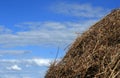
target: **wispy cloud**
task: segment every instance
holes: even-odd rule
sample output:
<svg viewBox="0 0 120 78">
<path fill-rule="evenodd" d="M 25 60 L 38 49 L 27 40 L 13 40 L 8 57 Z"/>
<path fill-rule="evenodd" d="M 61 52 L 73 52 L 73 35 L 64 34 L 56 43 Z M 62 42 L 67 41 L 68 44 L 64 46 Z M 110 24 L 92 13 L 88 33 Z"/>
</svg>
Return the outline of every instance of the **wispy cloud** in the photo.
<svg viewBox="0 0 120 78">
<path fill-rule="evenodd" d="M 2 63 L 15 64 L 24 64 L 26 66 L 27 65 L 31 65 L 44 66 L 49 66 L 50 64 L 53 60 L 52 59 L 48 59 L 38 58 L 35 58 L 31 59 L 23 59 L 19 60 L 15 59 L 1 59 L 0 61 L 2 65 Z M 15 67 L 17 66 L 12 66 Z"/>
<path fill-rule="evenodd" d="M 53 60 L 54 59 L 51 59 L 47 58 L 49 59 L 39 58 L 33 58 L 29 59 L 0 59 L 0 74 L 3 74 L 1 75 L 0 76 L 2 78 L 9 78 L 7 77 L 12 78 L 35 78 L 33 77 L 38 78 L 44 78 L 45 73 L 47 70 L 46 66 L 48 67 Z M 28 65 L 30 66 L 27 66 Z"/>
<path fill-rule="evenodd" d="M 20 50 L 0 50 L 0 55 L 7 55 L 5 54 L 9 55 L 7 54 L 15 55 L 26 54 L 31 52 L 32 51 Z"/>
<path fill-rule="evenodd" d="M 79 32 L 81 32 L 80 33 L 84 31 L 97 21 L 100 17 L 104 16 L 108 11 L 108 9 L 105 9 L 101 7 L 97 6 L 93 6 L 90 4 L 85 4 L 65 3 L 58 3 L 57 5 L 51 6 L 52 10 L 57 13 L 63 14 L 79 18 L 82 17 L 86 19 L 75 21 L 77 22 L 66 21 L 68 22 L 63 21 L 65 22 L 48 21 L 40 22 L 25 22 L 17 24 L 15 24 L 15 27 L 17 27 L 20 29 L 14 33 L 15 34 L 9 32 L 13 30 L 11 30 L 7 28 L 3 27 L 5 26 L 0 26 L 0 33 L 1 31 L 0 38 L 0 47 L 13 47 L 20 46 L 37 45 L 51 45 L 66 44 L 70 43 L 75 39 L 77 35 L 74 33 Z M 92 19 L 89 19 L 90 18 Z"/>
<path fill-rule="evenodd" d="M 14 65 L 6 68 L 9 70 L 18 71 L 22 70 L 23 69 L 18 66 L 18 65 Z"/>
<path fill-rule="evenodd" d="M 56 4 L 50 8 L 55 12 L 61 14 L 65 14 L 66 15 L 79 17 L 92 18 L 98 18 L 104 16 L 102 15 L 106 15 L 104 14 L 108 12 L 108 9 L 106 9 L 102 7 L 97 6 L 93 6 L 90 4 L 84 4 L 70 3 L 69 4 L 64 2 L 62 3 L 60 3 Z"/>
<path fill-rule="evenodd" d="M 3 34 L 11 33 L 13 31 L 7 28 L 2 25 L 0 25 L 0 34 L 1 34 L 5 33 Z"/>
<path fill-rule="evenodd" d="M 79 20 L 75 22 L 68 21 L 60 22 L 53 21 L 35 22 L 25 22 L 17 24 L 15 24 L 15 27 L 19 28 L 19 30 L 13 33 L 10 33 L 10 31 L 14 31 L 9 29 L 4 27 L 5 26 L 0 26 L 0 33 L 1 31 L 0 38 L 0 47 L 13 47 L 20 46 L 37 45 L 51 45 L 66 44 L 70 43 L 75 39 L 77 35 L 74 33 L 79 32 L 81 32 L 80 33 L 84 31 L 97 21 L 98 19 L 106 14 L 107 11 L 108 13 L 108 9 L 105 9 L 101 7 L 95 6 L 90 5 L 92 4 L 73 4 L 63 3 L 59 3 L 53 6 L 52 5 L 52 10 L 53 10 L 57 13 L 68 15 L 74 17 L 74 16 L 78 18 L 82 17 L 84 18 L 83 20 Z"/>
<path fill-rule="evenodd" d="M 3 78 L 1 77 L 6 78 L 21 78 L 19 77 L 16 75 L 17 76 L 13 75 L 3 75 L 1 76 L 0 77 Z"/>
<path fill-rule="evenodd" d="M 28 29 L 24 31 L 22 30 L 17 31 L 15 34 L 1 34 L 0 37 L 0 41 L 1 47 L 5 46 L 3 47 L 19 46 L 37 45 L 56 45 L 60 43 L 66 44 L 71 43 L 72 40 L 76 38 L 77 34 L 76 36 L 75 32 L 83 32 L 85 30 L 91 25 L 95 22 L 97 21 L 95 20 L 87 20 L 83 22 L 26 22 L 19 24 L 15 25 L 26 29 Z"/>
<path fill-rule="evenodd" d="M 29 62 L 34 63 L 39 66 L 49 66 L 52 61 L 53 60 L 47 59 L 40 59 L 34 58 L 36 59 L 26 60 Z"/>
</svg>

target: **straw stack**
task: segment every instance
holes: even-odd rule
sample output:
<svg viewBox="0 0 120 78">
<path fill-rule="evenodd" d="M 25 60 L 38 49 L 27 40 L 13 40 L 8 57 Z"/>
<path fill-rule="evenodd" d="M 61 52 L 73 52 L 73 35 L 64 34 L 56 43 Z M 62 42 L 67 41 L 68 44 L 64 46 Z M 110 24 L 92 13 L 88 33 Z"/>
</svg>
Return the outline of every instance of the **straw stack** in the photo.
<svg viewBox="0 0 120 78">
<path fill-rule="evenodd" d="M 74 43 L 73 43 L 64 57 L 60 62 L 56 64 L 56 63 L 51 64 L 48 71 L 47 72 L 45 78 L 120 78 L 120 9 L 116 9 L 106 16 L 101 20 L 89 28 L 89 29 L 76 39 Z"/>
</svg>

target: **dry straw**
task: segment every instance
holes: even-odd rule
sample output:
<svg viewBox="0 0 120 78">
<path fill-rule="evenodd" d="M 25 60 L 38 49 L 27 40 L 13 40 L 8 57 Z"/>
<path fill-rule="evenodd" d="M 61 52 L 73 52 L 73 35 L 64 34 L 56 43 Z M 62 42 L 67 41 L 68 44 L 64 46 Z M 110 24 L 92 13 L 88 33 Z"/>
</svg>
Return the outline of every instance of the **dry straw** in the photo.
<svg viewBox="0 0 120 78">
<path fill-rule="evenodd" d="M 45 78 L 120 78 L 120 9 L 115 9 L 117 10 L 114 10 L 109 14 L 101 20 L 94 25 L 92 26 L 85 32 L 75 40 L 75 41 L 69 49 L 68 51 L 62 60 L 58 63 L 57 64 L 53 63 L 49 68 L 49 69 L 46 74 Z"/>
</svg>

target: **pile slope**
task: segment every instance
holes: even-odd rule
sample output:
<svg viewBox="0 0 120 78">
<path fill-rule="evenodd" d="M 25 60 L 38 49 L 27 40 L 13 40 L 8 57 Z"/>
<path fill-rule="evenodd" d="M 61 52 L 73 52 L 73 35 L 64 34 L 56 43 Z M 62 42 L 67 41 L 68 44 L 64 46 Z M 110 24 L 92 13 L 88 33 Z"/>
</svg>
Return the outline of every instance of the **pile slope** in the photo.
<svg viewBox="0 0 120 78">
<path fill-rule="evenodd" d="M 45 78 L 120 78 L 120 9 L 116 9 L 116 10 L 111 11 L 111 13 L 106 16 L 98 22 L 89 28 L 89 29 L 76 39 L 74 43 L 73 43 L 64 57 L 59 63 L 53 63 L 50 67 L 46 74 Z"/>
</svg>

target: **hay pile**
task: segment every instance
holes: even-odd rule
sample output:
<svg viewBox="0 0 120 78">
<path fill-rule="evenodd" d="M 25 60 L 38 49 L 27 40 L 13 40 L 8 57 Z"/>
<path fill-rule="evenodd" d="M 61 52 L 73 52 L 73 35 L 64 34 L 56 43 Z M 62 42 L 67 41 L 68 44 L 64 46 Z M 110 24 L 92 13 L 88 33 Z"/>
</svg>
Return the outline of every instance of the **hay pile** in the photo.
<svg viewBox="0 0 120 78">
<path fill-rule="evenodd" d="M 45 78 L 120 78 L 120 9 L 117 9 L 113 11 L 108 15 L 90 28 L 89 29 L 89 30 L 85 32 L 79 37 L 76 40 L 72 45 L 65 56 L 64 57 L 60 62 L 56 64 L 54 63 L 52 64 L 46 74 Z"/>
</svg>

